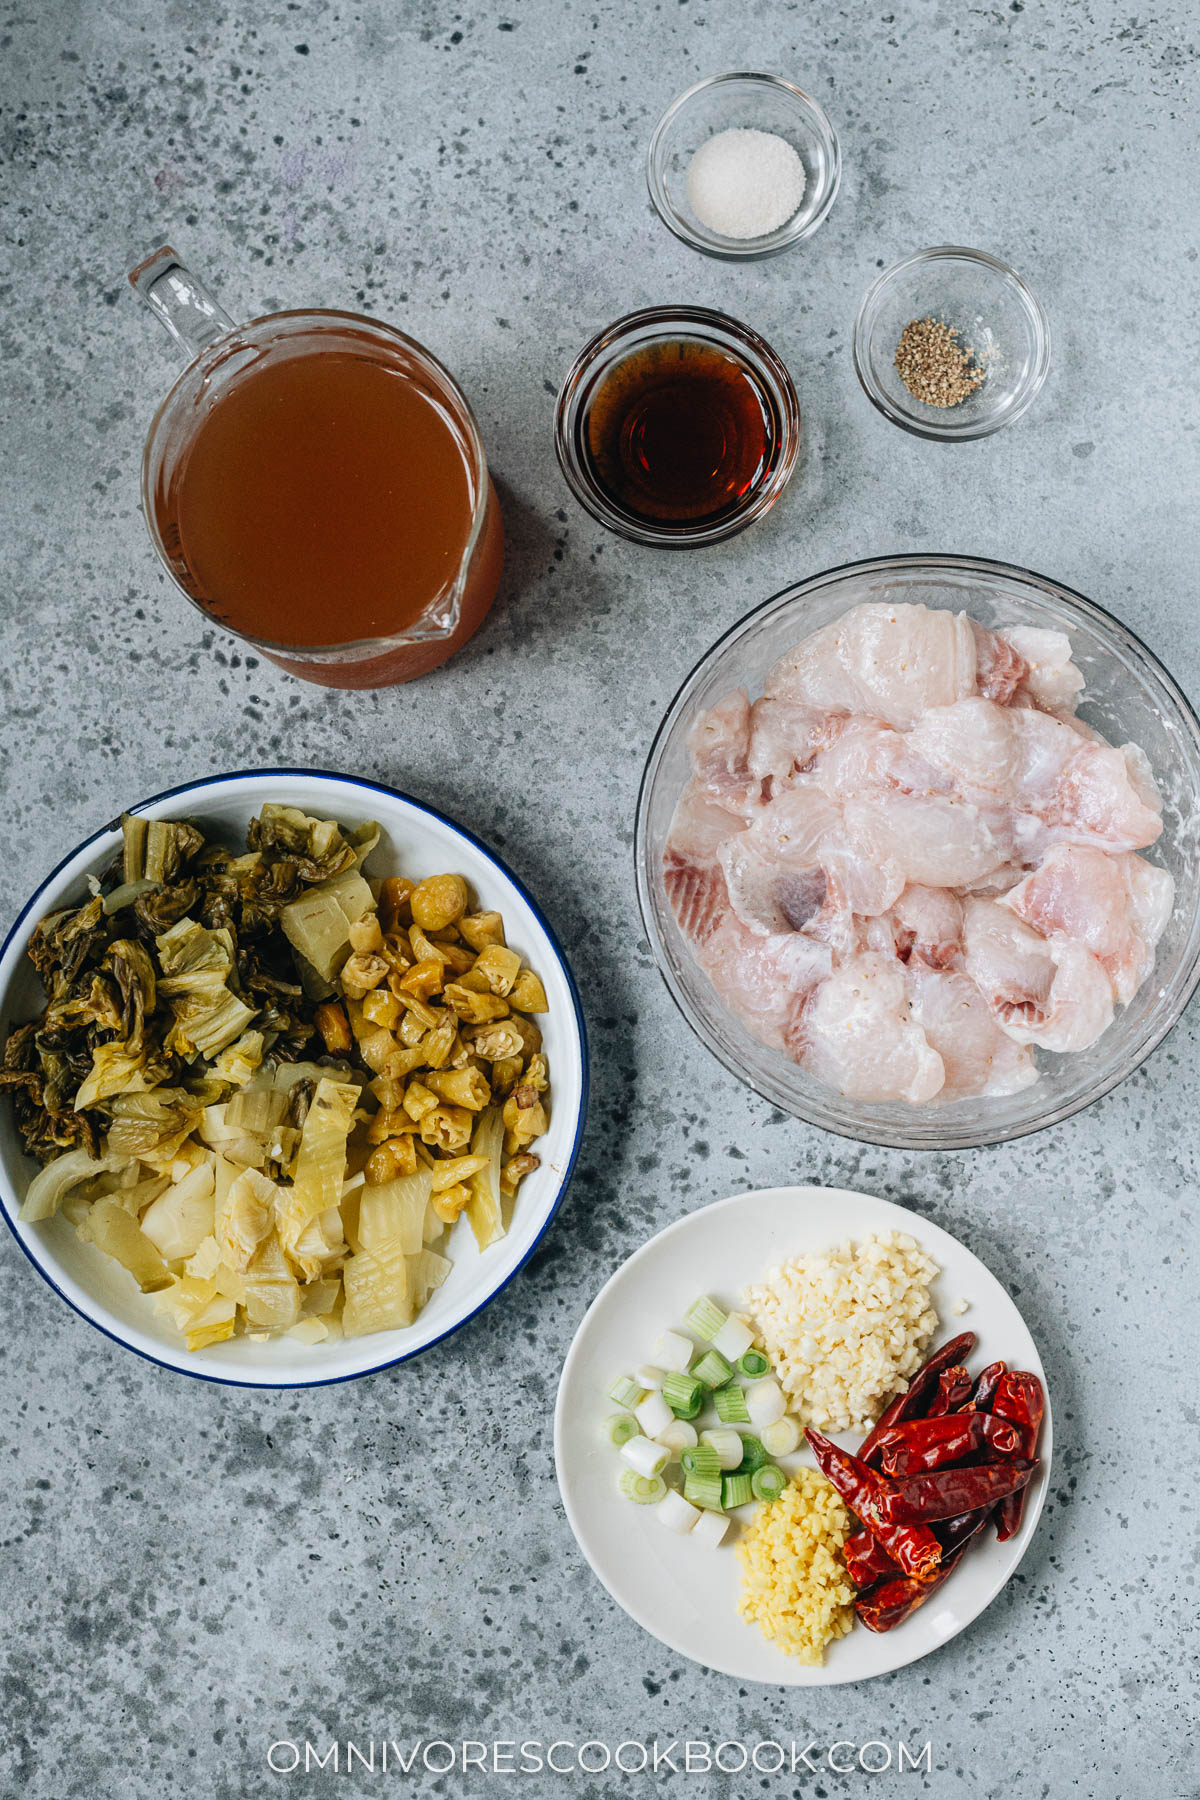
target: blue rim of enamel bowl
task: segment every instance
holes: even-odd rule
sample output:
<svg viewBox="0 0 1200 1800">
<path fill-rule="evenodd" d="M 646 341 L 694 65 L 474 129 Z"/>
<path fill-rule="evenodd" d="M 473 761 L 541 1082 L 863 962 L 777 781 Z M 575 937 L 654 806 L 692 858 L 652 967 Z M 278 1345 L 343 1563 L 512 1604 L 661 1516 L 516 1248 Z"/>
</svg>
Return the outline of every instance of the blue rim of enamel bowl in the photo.
<svg viewBox="0 0 1200 1800">
<path fill-rule="evenodd" d="M 435 807 L 386 784 L 330 770 L 287 766 L 229 771 L 168 788 L 139 801 L 127 811 L 135 813 L 201 789 L 213 789 L 235 781 L 300 778 L 332 781 L 405 803 L 471 844 L 513 885 L 533 913 L 561 967 L 571 999 L 580 1048 L 580 1094 L 574 1137 L 554 1202 L 537 1235 L 517 1265 L 485 1295 L 478 1305 L 429 1341 L 402 1354 L 341 1375 L 293 1380 L 264 1381 L 222 1376 L 185 1367 L 150 1354 L 101 1323 L 65 1293 L 22 1236 L 7 1206 L 0 1206 L 4 1221 L 23 1255 L 51 1289 L 78 1317 L 111 1341 L 154 1367 L 213 1385 L 268 1391 L 282 1391 L 344 1384 L 398 1366 L 425 1354 L 466 1326 L 510 1285 L 541 1245 L 555 1219 L 571 1181 L 578 1158 L 587 1119 L 590 1080 L 587 1032 L 578 986 L 557 935 L 524 883 L 484 841 Z M 70 850 L 49 872 L 19 912 L 0 946 L 0 961 L 37 908 L 42 896 L 67 866 L 118 828 L 111 820 Z"/>
</svg>

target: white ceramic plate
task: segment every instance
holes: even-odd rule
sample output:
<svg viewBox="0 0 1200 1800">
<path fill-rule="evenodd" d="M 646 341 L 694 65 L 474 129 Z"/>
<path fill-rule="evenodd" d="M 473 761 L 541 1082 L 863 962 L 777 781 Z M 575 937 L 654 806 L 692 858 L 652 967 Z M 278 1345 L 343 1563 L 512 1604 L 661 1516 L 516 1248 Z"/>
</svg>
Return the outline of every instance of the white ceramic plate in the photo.
<svg viewBox="0 0 1200 1800">
<path fill-rule="evenodd" d="M 1045 1378 L 1036 1347 L 1011 1298 L 983 1265 L 950 1235 L 905 1209 L 863 1193 L 810 1187 L 784 1187 L 738 1195 L 692 1213 L 655 1236 L 617 1270 L 591 1305 L 576 1334 L 561 1376 L 555 1419 L 556 1464 L 565 1512 L 586 1559 L 614 1599 L 654 1637 L 695 1662 L 740 1679 L 796 1687 L 846 1683 L 893 1671 L 931 1652 L 962 1630 L 989 1604 L 1015 1570 L 1038 1524 L 1051 1464 L 1052 1436 L 1049 1399 L 1039 1449 L 1041 1467 L 1031 1482 L 1021 1531 L 1003 1545 L 989 1528 L 942 1587 L 902 1625 L 879 1635 L 859 1625 L 829 1648 L 822 1668 L 805 1667 L 775 1647 L 737 1613 L 742 1565 L 732 1548 L 734 1533 L 714 1552 L 673 1534 L 618 1493 L 619 1459 L 601 1435 L 602 1421 L 616 1409 L 606 1395 L 616 1376 L 652 1359 L 655 1339 L 665 1328 L 680 1328 L 685 1308 L 703 1292 L 732 1307 L 744 1288 L 790 1257 L 875 1231 L 902 1230 L 915 1237 L 942 1269 L 932 1296 L 942 1322 L 933 1347 L 970 1328 L 978 1335 L 971 1370 L 997 1359 Z M 808 1449 L 782 1461 L 789 1469 L 814 1462 Z M 962 1318 L 949 1310 L 960 1297 L 970 1303 Z M 862 1438 L 844 1434 L 837 1440 L 852 1451 Z"/>
<path fill-rule="evenodd" d="M 236 773 L 170 790 L 129 809 L 150 818 L 189 817 L 209 834 L 242 846 L 246 824 L 266 800 L 295 805 L 313 815 L 334 817 L 348 827 L 377 819 L 384 836 L 366 865 L 368 875 L 403 874 L 415 879 L 447 870 L 463 873 L 484 907 L 502 912 L 508 941 L 543 978 L 550 1010 L 540 1019 L 551 1078 L 550 1130 L 537 1147 L 542 1165 L 523 1182 L 507 1236 L 481 1255 L 465 1219 L 459 1221 L 449 1242 L 453 1269 L 410 1328 L 308 1347 L 284 1336 L 260 1344 L 241 1336 L 193 1354 L 124 1270 L 94 1247 L 81 1243 L 65 1219 L 32 1225 L 17 1223 L 17 1208 L 36 1166 L 23 1154 L 7 1103 L 0 1100 L 0 1209 L 27 1257 L 63 1299 L 110 1337 L 154 1361 L 212 1381 L 262 1386 L 305 1386 L 343 1380 L 407 1359 L 449 1334 L 493 1299 L 529 1258 L 552 1220 L 573 1167 L 586 1115 L 587 1060 L 584 1024 L 575 984 L 561 949 L 531 897 L 502 863 L 468 832 L 425 805 L 370 781 L 317 772 L 280 769 Z M 14 923 L 0 955 L 0 1042 L 11 1024 L 33 1016 L 44 998 L 24 947 L 39 918 L 84 896 L 86 875 L 106 869 L 121 838 L 118 820 L 89 838 L 40 885 Z"/>
</svg>

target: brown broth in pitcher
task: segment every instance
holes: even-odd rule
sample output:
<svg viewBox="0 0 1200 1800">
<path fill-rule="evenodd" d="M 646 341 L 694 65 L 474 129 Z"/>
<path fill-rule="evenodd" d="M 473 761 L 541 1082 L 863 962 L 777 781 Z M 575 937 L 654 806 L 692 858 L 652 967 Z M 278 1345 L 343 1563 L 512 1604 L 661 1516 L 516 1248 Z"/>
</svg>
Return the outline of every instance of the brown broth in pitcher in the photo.
<svg viewBox="0 0 1200 1800">
<path fill-rule="evenodd" d="M 411 629 L 458 572 L 472 531 L 474 500 L 466 445 L 435 397 L 398 371 L 365 357 L 323 348 L 262 363 L 239 377 L 205 415 L 155 509 L 159 535 L 186 569 L 185 586 L 216 620 L 256 639 L 284 646 L 318 647 L 386 636 Z"/>
</svg>

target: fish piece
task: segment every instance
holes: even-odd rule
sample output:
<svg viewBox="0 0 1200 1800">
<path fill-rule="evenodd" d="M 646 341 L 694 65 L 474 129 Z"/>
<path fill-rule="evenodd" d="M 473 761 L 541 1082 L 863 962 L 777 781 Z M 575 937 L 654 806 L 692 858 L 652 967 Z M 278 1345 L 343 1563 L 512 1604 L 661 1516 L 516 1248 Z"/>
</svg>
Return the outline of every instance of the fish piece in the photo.
<svg viewBox="0 0 1200 1800">
<path fill-rule="evenodd" d="M 1047 940 L 1000 902 L 970 898 L 964 906 L 964 972 L 973 979 L 1001 1029 L 1017 1043 L 1037 1045 L 1060 1053 L 1085 1048 L 1097 1039 L 1113 1020 L 1113 990 L 1106 970 L 1084 946 L 1063 938 Z"/>
<path fill-rule="evenodd" d="M 1021 777 L 1019 749 L 1014 735 L 1011 710 L 984 698 L 973 696 L 949 705 L 930 708 L 907 735 L 908 750 L 936 771 L 941 791 L 950 790 L 980 803 L 1013 802 Z"/>
<path fill-rule="evenodd" d="M 1056 842 L 1095 843 L 1112 850 L 1131 850 L 1151 844 L 1161 832 L 1161 803 L 1145 760 L 1137 746 L 1113 747 L 1079 721 L 1060 719 L 1031 707 L 1005 707 L 977 698 L 930 711 L 907 736 L 910 749 L 949 779 L 957 793 L 980 804 L 1011 808 L 1018 861 L 1035 862 Z"/>
<path fill-rule="evenodd" d="M 1162 833 L 1161 800 L 1152 780 L 1147 780 L 1143 754 L 1134 746 L 1119 748 L 1083 737 L 1069 723 L 1038 711 L 1010 709 L 1009 715 L 1017 750 L 1016 803 L 1032 824 L 1023 835 L 1018 821 L 1017 842 L 1042 854 L 1055 843 L 1094 844 L 1113 851 L 1128 851 L 1149 846 Z"/>
<path fill-rule="evenodd" d="M 842 617 L 812 634 L 780 658 L 768 673 L 764 686 L 766 695 L 832 713 L 866 713 L 906 731 L 929 706 L 949 703 L 976 691 L 976 641 L 970 620 L 964 615 L 918 605 L 893 605 L 869 601 L 853 608 Z"/>
<path fill-rule="evenodd" d="M 849 800 L 843 810 L 845 837 L 866 862 L 892 865 L 902 872 L 905 882 L 934 887 L 952 887 L 980 879 L 1007 861 L 1008 845 L 998 842 L 979 808 L 969 801 L 941 795 L 896 794 L 884 798 Z"/>
<path fill-rule="evenodd" d="M 951 774 L 920 756 L 913 741 L 914 733 L 901 733 L 877 718 L 849 717 L 830 721 L 824 741 L 813 758 L 807 778 L 836 802 L 862 795 L 894 792 L 951 793 L 954 785 Z"/>
<path fill-rule="evenodd" d="M 1070 639 L 1065 633 L 1048 629 L 1018 626 L 1003 629 L 998 633 L 1026 662 L 1026 672 L 1020 684 L 1020 694 L 1039 708 L 1057 714 L 1073 714 L 1085 685 L 1085 677 L 1072 660 Z"/>
<path fill-rule="evenodd" d="M 974 982 L 1000 1024 L 1045 1018 L 1056 968 L 1047 943 L 1041 935 L 997 901 L 972 897 L 964 900 L 963 923 L 964 951 L 963 970 Z"/>
<path fill-rule="evenodd" d="M 731 812 L 744 817 L 762 802 L 762 781 L 751 772 L 748 761 L 750 738 L 750 707 L 746 690 L 739 689 L 699 716 L 692 728 L 689 739 L 694 779 L 708 797 Z"/>
<path fill-rule="evenodd" d="M 1131 853 L 1112 854 L 1091 846 L 1059 845 L 1050 850 L 1039 867 L 1010 892 L 1001 902 L 1045 937 L 1065 937 L 1085 946 L 1107 970 L 1117 1001 L 1127 1005 L 1153 966 L 1155 948 L 1172 912 L 1175 886 L 1170 873 Z"/>
<path fill-rule="evenodd" d="M 809 760 L 825 736 L 828 716 L 824 711 L 799 704 L 763 696 L 751 705 L 747 762 L 751 774 L 761 780 L 780 784 L 791 779 Z"/>
<path fill-rule="evenodd" d="M 974 981 L 962 973 L 939 972 L 915 960 L 909 964 L 907 979 L 912 1016 L 944 1064 L 945 1082 L 937 1097 L 939 1101 L 968 1097 L 1010 1095 L 1023 1090 L 1039 1078 L 1032 1050 L 1010 1038 L 998 1025 Z"/>
<path fill-rule="evenodd" d="M 808 993 L 829 974 L 833 964 L 829 948 L 796 931 L 767 935 L 752 932 L 732 911 L 727 911 L 716 928 L 697 949 L 697 959 L 719 994 L 752 1033 L 771 1047 L 785 1051 Z"/>
<path fill-rule="evenodd" d="M 821 866 L 794 867 L 768 856 L 751 841 L 753 833 L 748 831 L 729 838 L 721 848 L 719 859 L 733 913 L 751 930 L 765 936 L 802 928 L 820 911 L 826 899 L 827 879 Z"/>
<path fill-rule="evenodd" d="M 963 907 L 958 895 L 948 889 L 909 883 L 891 909 L 890 920 L 893 928 L 895 953 L 904 961 L 923 964 L 935 970 L 949 969 L 959 960 L 963 950 Z"/>
<path fill-rule="evenodd" d="M 703 944 L 731 908 L 719 856 L 723 844 L 744 830 L 742 822 L 711 800 L 693 778 L 684 791 L 675 812 L 663 860 L 664 887 L 683 934 L 696 946 Z"/>
<path fill-rule="evenodd" d="M 806 866 L 821 861 L 821 846 L 828 834 L 839 829 L 841 824 L 841 809 L 821 788 L 805 779 L 799 779 L 779 790 L 755 815 L 748 831 L 748 838 L 765 857 L 799 866 Z"/>
<path fill-rule="evenodd" d="M 788 1041 L 793 1055 L 806 1070 L 847 1097 L 871 1102 L 902 1101 L 924 1105 L 939 1093 L 945 1082 L 945 1066 L 911 1015 L 903 970 L 895 960 L 866 951 L 835 970 L 815 990 L 797 1019 Z"/>
<path fill-rule="evenodd" d="M 1028 663 L 1008 634 L 993 632 L 976 621 L 971 621 L 976 651 L 976 678 L 979 695 L 1001 705 L 1008 705 L 1029 673 Z"/>
<path fill-rule="evenodd" d="M 885 913 L 893 906 L 903 890 L 907 879 L 905 871 L 895 859 L 875 854 L 844 830 L 827 834 L 822 847 L 823 861 L 828 884 L 827 905 L 831 909 L 868 918 Z"/>
</svg>

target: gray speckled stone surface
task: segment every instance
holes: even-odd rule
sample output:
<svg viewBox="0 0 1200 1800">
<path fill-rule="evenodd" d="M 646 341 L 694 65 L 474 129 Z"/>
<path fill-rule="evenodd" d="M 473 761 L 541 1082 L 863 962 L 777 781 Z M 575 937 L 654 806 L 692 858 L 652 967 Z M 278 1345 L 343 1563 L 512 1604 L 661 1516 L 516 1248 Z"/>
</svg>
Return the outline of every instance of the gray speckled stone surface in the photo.
<svg viewBox="0 0 1200 1800">
<path fill-rule="evenodd" d="M 131 797 L 230 766 L 308 762 L 366 772 L 431 799 L 504 849 L 566 939 L 587 1002 L 595 1065 L 593 1112 L 580 1170 L 553 1234 L 517 1284 L 459 1336 L 412 1366 L 346 1387 L 285 1397 L 216 1390 L 144 1366 L 78 1321 L 3 1242 L 4 1672 L 0 1788 L 5 1796 L 216 1797 L 492 1789 L 480 1779 L 270 1774 L 272 1740 L 383 1737 L 932 1740 L 933 1774 L 712 1778 L 706 1793 L 1161 1797 L 1200 1794 L 1189 1725 L 1194 1697 L 1196 1015 L 1121 1092 L 1060 1129 L 1005 1150 L 917 1160 L 836 1141 L 779 1118 L 721 1071 L 677 1018 L 641 946 L 629 863 L 634 796 L 644 750 L 676 682 L 717 632 L 790 578 L 889 548 L 973 550 L 1044 569 L 1117 611 L 1200 693 L 1195 335 L 1196 19 L 1178 0 L 1137 16 L 1103 0 L 968 7 L 516 1 L 509 11 L 368 0 L 269 7 L 87 0 L 5 12 L 1 34 L 3 428 L 0 631 L 5 829 L 0 908 L 7 919 L 49 865 Z M 913 1669 L 854 1690 L 745 1690 L 663 1651 L 612 1604 L 584 1566 L 556 1500 L 550 1418 L 558 1365 L 590 1296 L 630 1249 L 692 1205 L 800 1173 L 897 1197 L 959 1234 L 1011 1288 L 1044 1351 L 1057 1407 L 1058 1465 L 1041 1529 L 1017 1579 L 967 1634 Z M 174 372 L 169 345 L 123 285 L 126 263 L 170 237 L 236 314 L 311 303 L 364 308 L 399 322 L 449 361 L 474 401 L 505 500 L 510 561 L 495 617 L 454 665 L 409 690 L 344 697 L 294 683 L 204 627 L 160 575 L 138 515 L 136 464 L 148 418 Z M 674 298 L 722 306 L 762 329 L 791 365 L 811 433 L 808 473 L 761 528 L 704 556 L 657 555 L 607 538 L 569 501 L 551 453 L 553 390 L 582 339 L 628 307 Z M 1045 300 L 1055 332 L 1055 367 L 1035 410 L 1009 433 L 951 451 L 903 437 L 872 412 L 853 379 L 848 339 L 857 299 L 876 268 L 921 242 L 979 243 L 1014 261 Z M 780 69 L 825 101 L 842 136 L 846 179 L 831 221 L 800 251 L 748 269 L 700 260 L 670 238 L 648 208 L 641 161 L 657 113 L 692 78 L 737 65 Z M 526 1776 L 523 1792 L 615 1791 L 614 1780 Z"/>
</svg>

